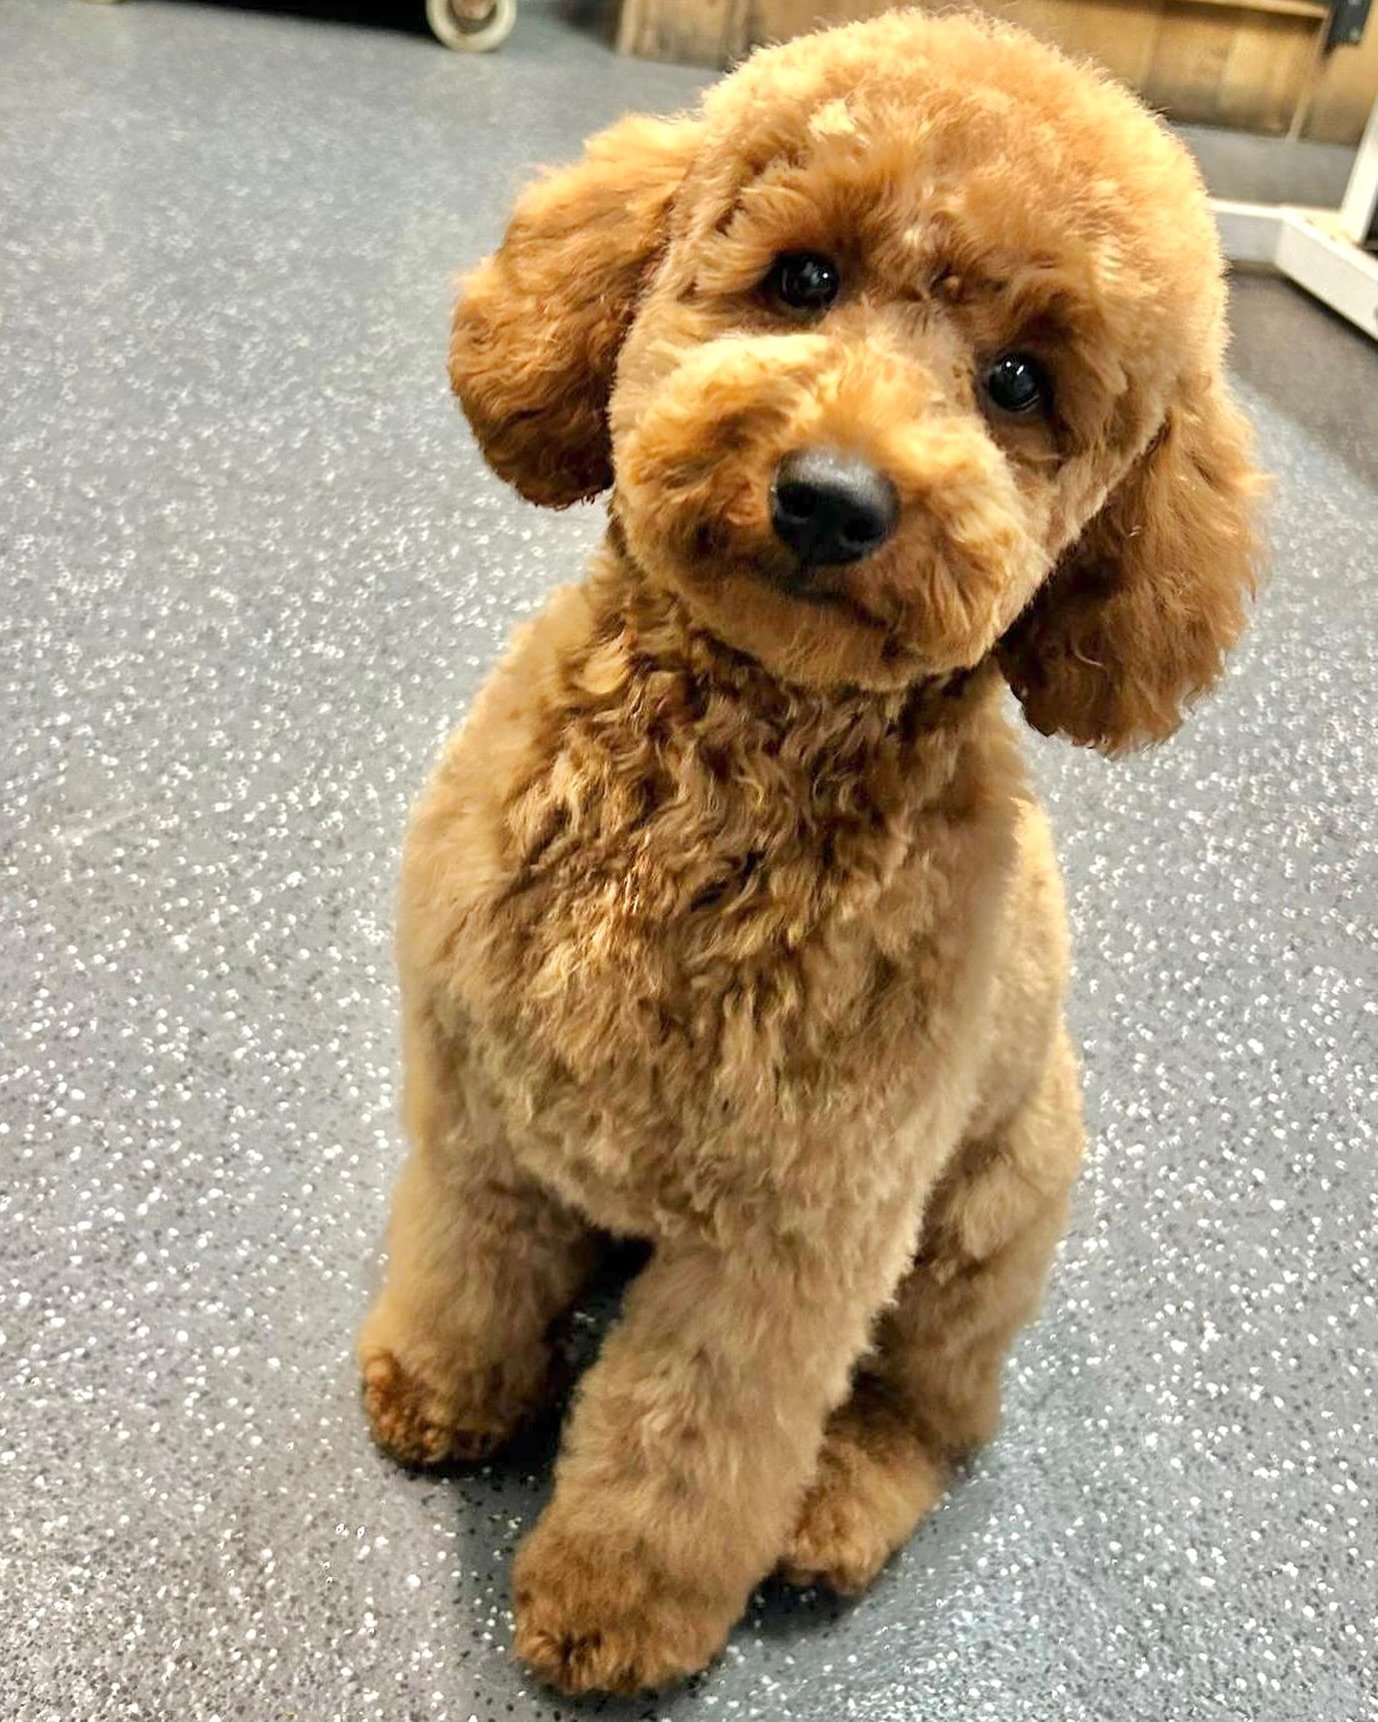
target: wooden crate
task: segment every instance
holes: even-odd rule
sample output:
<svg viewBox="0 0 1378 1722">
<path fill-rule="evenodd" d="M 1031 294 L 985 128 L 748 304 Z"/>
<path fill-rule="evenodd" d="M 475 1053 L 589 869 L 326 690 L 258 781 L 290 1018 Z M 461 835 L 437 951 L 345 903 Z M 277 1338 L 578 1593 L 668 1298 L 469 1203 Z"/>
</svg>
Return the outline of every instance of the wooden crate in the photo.
<svg viewBox="0 0 1378 1722">
<path fill-rule="evenodd" d="M 1378 25 L 1371 27 L 1363 45 L 1322 53 L 1326 7 L 1317 0 L 987 0 L 986 10 L 1020 24 L 1069 51 L 1097 59 L 1172 118 L 1277 134 L 1298 131 L 1336 141 L 1357 141 L 1378 87 Z M 786 39 L 822 24 L 870 16 L 888 9 L 886 0 L 621 0 L 617 39 L 620 51 L 652 58 L 727 66 L 758 43 Z"/>
</svg>

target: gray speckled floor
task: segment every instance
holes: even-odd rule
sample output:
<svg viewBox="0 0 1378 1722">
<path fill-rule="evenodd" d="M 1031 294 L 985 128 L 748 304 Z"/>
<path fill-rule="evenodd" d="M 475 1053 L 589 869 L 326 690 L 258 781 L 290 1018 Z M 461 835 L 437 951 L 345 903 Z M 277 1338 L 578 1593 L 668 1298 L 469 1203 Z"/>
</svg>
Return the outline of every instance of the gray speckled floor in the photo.
<svg viewBox="0 0 1378 1722">
<path fill-rule="evenodd" d="M 507 1662 L 506 1557 L 542 1498 L 542 1449 L 457 1482 L 408 1479 L 370 1451 L 347 1357 L 399 1152 L 388 901 L 405 805 L 514 620 L 578 565 L 599 521 L 524 509 L 483 473 L 443 389 L 448 273 L 486 245 L 521 174 L 630 105 L 676 106 L 699 75 L 623 62 L 532 3 L 501 56 L 469 63 L 412 34 L 154 0 L 105 11 L 66 0 L 6 0 L 0 15 L 0 543 L 3 560 L 3 992 L 0 996 L 0 1714 L 9 1722 L 493 1719 L 563 1715 Z M 1037 755 L 1061 834 L 1080 951 L 1075 1003 L 1095 1145 L 1047 1315 L 1017 1353 L 1005 1432 L 868 1598 L 851 1608 L 766 1593 L 720 1665 L 691 1690 L 608 1716 L 979 1722 L 1369 1721 L 1378 1716 L 1373 1615 L 1378 1583 L 1375 1255 L 1375 628 L 1378 624 L 1378 352 L 1285 287 L 1251 279 L 1236 292 L 1236 377 L 1277 477 L 1275 578 L 1230 685 L 1167 751 L 1118 766 L 1044 744 Z M 1264 174 L 1343 175 L 1334 155 L 1271 153 Z M 1262 160 L 1230 144 L 1226 169 Z"/>
</svg>

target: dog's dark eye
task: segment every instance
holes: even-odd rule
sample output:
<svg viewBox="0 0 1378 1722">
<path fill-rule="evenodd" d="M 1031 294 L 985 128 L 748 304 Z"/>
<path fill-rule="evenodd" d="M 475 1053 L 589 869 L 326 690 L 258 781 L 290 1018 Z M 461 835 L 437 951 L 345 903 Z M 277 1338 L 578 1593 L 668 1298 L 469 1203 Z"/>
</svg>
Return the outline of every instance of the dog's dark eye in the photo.
<svg viewBox="0 0 1378 1722">
<path fill-rule="evenodd" d="M 1046 372 L 1038 360 L 1026 353 L 1012 352 L 1001 355 L 986 370 L 983 380 L 985 392 L 994 406 L 1004 413 L 1024 417 L 1047 413 L 1051 405 L 1051 386 Z"/>
<path fill-rule="evenodd" d="M 840 292 L 841 276 L 838 267 L 830 258 L 816 252 L 790 252 L 777 257 L 763 285 L 770 300 L 794 311 L 821 312 L 832 304 Z"/>
</svg>

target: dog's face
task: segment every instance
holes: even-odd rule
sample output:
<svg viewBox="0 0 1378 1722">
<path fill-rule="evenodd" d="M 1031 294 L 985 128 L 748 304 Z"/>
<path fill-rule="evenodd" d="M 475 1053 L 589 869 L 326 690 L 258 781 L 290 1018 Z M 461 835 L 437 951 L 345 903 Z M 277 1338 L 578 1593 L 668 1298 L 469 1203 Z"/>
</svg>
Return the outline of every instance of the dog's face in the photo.
<svg viewBox="0 0 1378 1722">
<path fill-rule="evenodd" d="M 1220 378 L 1222 295 L 1214 232 L 1197 177 L 1181 148 L 1129 98 L 1017 34 L 908 14 L 828 33 L 755 57 L 686 121 L 630 121 L 595 141 L 585 162 L 526 195 L 501 250 L 472 280 L 457 310 L 451 372 L 492 463 L 534 499 L 562 504 L 613 484 L 613 512 L 638 567 L 676 590 L 702 623 L 788 680 L 892 689 L 999 655 L 1034 722 L 1113 749 L 1168 732 L 1239 630 L 1250 573 L 1248 448 Z"/>
</svg>

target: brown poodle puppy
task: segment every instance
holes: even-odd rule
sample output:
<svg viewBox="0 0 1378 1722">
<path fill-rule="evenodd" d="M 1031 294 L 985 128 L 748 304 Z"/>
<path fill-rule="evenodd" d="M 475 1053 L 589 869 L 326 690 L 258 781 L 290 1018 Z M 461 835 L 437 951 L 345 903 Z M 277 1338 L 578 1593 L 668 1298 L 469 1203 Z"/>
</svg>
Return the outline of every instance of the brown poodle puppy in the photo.
<svg viewBox="0 0 1378 1722">
<path fill-rule="evenodd" d="M 405 853 L 400 932 L 411 1152 L 395 1197 L 388 1278 L 359 1342 L 367 1410 L 381 1445 L 412 1464 L 481 1457 L 541 1406 L 552 1384 L 552 1334 L 610 1233 L 655 1246 L 571 1411 L 551 1503 L 515 1561 L 516 1651 L 539 1675 L 569 1690 L 651 1687 L 704 1666 L 769 1571 L 854 1592 L 868 1582 L 939 1496 L 955 1458 L 993 1433 L 1005 1352 L 1038 1303 L 1082 1149 L 1076 1064 L 1061 1015 L 1067 958 L 1058 872 L 1001 697 L 1007 681 L 1035 727 L 1113 752 L 1169 735 L 1241 630 L 1253 578 L 1252 474 L 1246 429 L 1224 392 L 1221 261 L 1199 178 L 1182 147 L 1128 94 L 1012 29 L 899 13 L 757 54 L 686 119 L 624 121 L 521 198 L 501 249 L 469 278 L 455 315 L 450 374 L 487 459 L 527 497 L 558 507 L 612 488 L 608 537 L 587 580 L 556 593 L 499 665 L 417 809 Z"/>
</svg>

